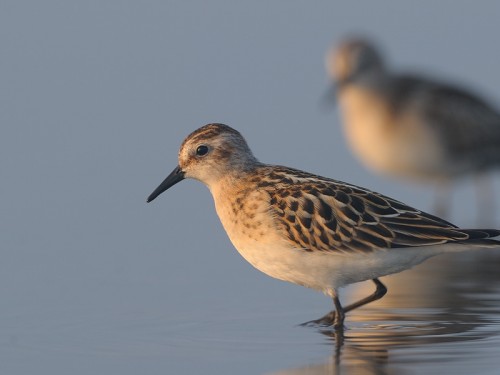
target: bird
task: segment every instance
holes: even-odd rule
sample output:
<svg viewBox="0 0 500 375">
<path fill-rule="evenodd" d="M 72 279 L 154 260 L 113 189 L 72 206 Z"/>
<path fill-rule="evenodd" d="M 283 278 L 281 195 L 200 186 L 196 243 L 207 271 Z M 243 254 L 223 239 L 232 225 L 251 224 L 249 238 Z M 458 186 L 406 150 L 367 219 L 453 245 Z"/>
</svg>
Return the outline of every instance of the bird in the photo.
<svg viewBox="0 0 500 375">
<path fill-rule="evenodd" d="M 274 278 L 317 290 L 333 299 L 334 309 L 322 318 L 305 323 L 332 327 L 336 330 L 342 330 L 347 312 L 383 297 L 388 290 L 378 278 L 408 269 L 435 255 L 463 250 L 500 247 L 500 241 L 494 239 L 500 232 L 494 229 L 461 229 L 444 220 L 411 207 L 399 201 L 361 187 L 288 167 L 262 163 L 255 157 L 241 133 L 226 124 L 212 123 L 195 130 L 182 142 L 178 155 L 178 164 L 146 200 L 151 202 L 172 186 L 187 178 L 198 180 L 207 186 L 213 197 L 217 214 L 231 242 L 244 259 L 257 269 Z M 339 288 L 371 279 L 377 288 L 373 294 L 345 307 L 341 304 L 338 293 Z"/>
<path fill-rule="evenodd" d="M 414 182 L 418 181 L 438 186 L 433 212 L 440 217 L 448 217 L 450 209 L 450 190 L 453 183 L 462 176 L 473 175 L 477 178 L 478 213 L 483 220 L 493 221 L 493 190 L 492 183 L 485 171 L 500 167 L 500 112 L 484 99 L 466 88 L 423 75 L 393 72 L 387 65 L 380 51 L 374 43 L 364 37 L 349 37 L 328 51 L 326 58 L 327 71 L 333 82 L 327 96 L 330 101 L 334 95 L 339 104 L 345 138 L 353 153 L 364 166 L 376 173 Z"/>
</svg>

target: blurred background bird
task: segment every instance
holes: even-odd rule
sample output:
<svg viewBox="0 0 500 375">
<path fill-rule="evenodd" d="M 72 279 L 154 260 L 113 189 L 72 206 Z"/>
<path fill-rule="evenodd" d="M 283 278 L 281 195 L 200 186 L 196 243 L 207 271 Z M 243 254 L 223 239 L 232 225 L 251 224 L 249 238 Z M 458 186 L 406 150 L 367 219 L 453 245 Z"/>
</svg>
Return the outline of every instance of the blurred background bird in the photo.
<svg viewBox="0 0 500 375">
<path fill-rule="evenodd" d="M 345 136 L 352 151 L 366 167 L 377 173 L 437 185 L 437 191 L 433 210 L 440 217 L 449 217 L 451 185 L 460 177 L 472 174 L 477 180 L 478 217 L 482 223 L 492 223 L 494 215 L 494 190 L 493 183 L 486 172 L 500 165 L 500 112 L 481 97 L 462 87 L 421 75 L 405 74 L 396 74 L 388 68 L 381 53 L 372 42 L 364 38 L 350 38 L 343 41 L 327 53 L 326 66 L 333 83 L 328 95 L 330 101 L 334 95 L 339 103 Z"/>
</svg>

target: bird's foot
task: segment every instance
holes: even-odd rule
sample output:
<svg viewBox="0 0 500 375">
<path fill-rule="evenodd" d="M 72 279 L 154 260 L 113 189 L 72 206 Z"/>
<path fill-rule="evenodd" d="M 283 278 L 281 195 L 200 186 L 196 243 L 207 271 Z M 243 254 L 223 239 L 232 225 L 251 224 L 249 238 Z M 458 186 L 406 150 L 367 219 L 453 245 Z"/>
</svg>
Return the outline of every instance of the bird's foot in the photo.
<svg viewBox="0 0 500 375">
<path fill-rule="evenodd" d="M 335 311 L 330 312 L 324 316 L 318 319 L 309 321 L 301 324 L 301 326 L 332 326 L 336 329 L 337 322 L 336 313 Z M 343 326 L 343 324 L 341 321 L 340 325 Z"/>
</svg>

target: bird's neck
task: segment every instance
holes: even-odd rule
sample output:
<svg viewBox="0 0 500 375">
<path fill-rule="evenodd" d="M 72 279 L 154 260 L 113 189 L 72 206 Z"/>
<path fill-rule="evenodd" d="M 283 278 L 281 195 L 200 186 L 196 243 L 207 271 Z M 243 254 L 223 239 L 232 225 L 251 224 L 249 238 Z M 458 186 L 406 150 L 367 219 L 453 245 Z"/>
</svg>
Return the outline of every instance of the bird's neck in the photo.
<svg viewBox="0 0 500 375">
<path fill-rule="evenodd" d="M 211 192 L 214 198 L 232 194 L 233 192 L 241 189 L 241 187 L 245 185 L 250 175 L 262 164 L 256 161 L 253 163 L 245 163 L 240 165 L 236 165 L 227 169 L 222 173 L 217 174 L 218 178 L 214 178 L 207 185 Z"/>
<path fill-rule="evenodd" d="M 391 78 L 388 72 L 382 67 L 378 67 L 367 70 L 364 70 L 356 72 L 339 80 L 338 85 L 340 89 L 353 85 L 360 86 L 371 89 L 384 89 L 388 84 Z"/>
</svg>

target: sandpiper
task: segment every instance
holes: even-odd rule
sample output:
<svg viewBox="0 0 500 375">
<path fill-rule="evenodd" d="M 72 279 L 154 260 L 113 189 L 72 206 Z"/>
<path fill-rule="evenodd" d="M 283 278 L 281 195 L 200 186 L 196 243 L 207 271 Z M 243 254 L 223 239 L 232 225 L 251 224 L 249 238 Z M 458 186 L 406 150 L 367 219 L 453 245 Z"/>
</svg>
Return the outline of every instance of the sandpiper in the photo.
<svg viewBox="0 0 500 375">
<path fill-rule="evenodd" d="M 462 88 L 423 76 L 407 74 L 395 74 L 388 69 L 381 54 L 371 41 L 361 38 L 346 39 L 327 54 L 326 67 L 334 82 L 331 92 L 336 94 L 341 111 L 345 136 L 353 152 L 366 167 L 378 173 L 434 183 L 440 187 L 440 194 L 436 195 L 435 213 L 439 216 L 449 216 L 449 184 L 458 177 L 473 173 L 478 177 L 478 193 L 478 197 L 482 199 L 479 211 L 482 217 L 493 215 L 492 202 L 493 189 L 490 182 L 482 172 L 500 166 L 500 113 L 480 97 Z"/>
<path fill-rule="evenodd" d="M 287 167 L 265 164 L 258 161 L 239 132 L 224 124 L 208 124 L 191 133 L 182 143 L 178 156 L 178 165 L 147 199 L 149 203 L 172 186 L 186 178 L 192 178 L 205 183 L 212 194 L 218 215 L 231 241 L 240 254 L 256 268 L 272 277 L 321 291 L 333 299 L 335 310 L 321 318 L 311 322 L 342 328 L 346 312 L 381 298 L 386 292 L 386 288 L 377 278 L 408 269 L 435 255 L 462 250 L 499 247 L 500 242 L 491 238 L 500 235 L 500 230 L 486 229 L 461 229 L 446 221 L 364 188 Z M 347 307 L 341 306 L 337 291 L 341 286 L 372 279 L 377 290 L 371 295 Z"/>
</svg>

